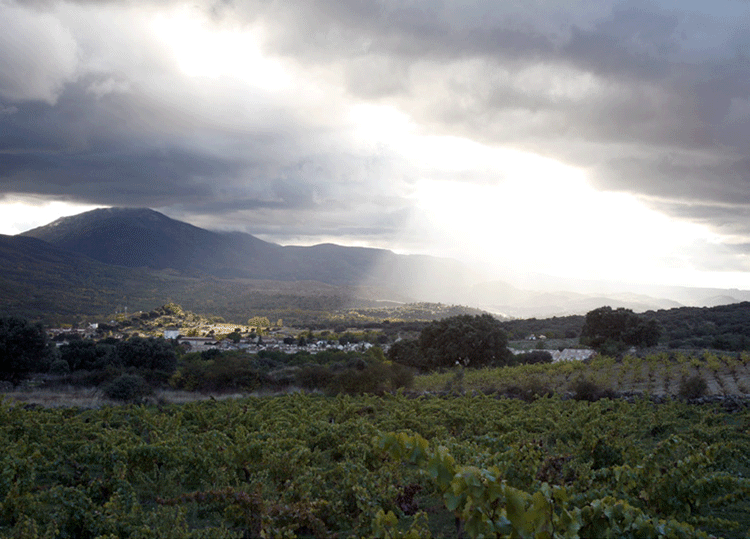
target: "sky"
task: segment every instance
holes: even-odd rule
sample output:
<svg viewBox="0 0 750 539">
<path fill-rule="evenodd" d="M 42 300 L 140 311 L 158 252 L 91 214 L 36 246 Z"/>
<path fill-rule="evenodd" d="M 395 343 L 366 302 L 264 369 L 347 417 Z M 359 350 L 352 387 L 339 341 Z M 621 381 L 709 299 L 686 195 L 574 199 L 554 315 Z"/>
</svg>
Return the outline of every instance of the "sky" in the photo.
<svg viewBox="0 0 750 539">
<path fill-rule="evenodd" d="M 240 230 L 277 243 L 306 245 L 329 242 L 456 258 L 492 274 L 536 272 L 575 278 L 750 289 L 750 4 L 747 0 L 616 2 L 604 0 L 436 1 L 295 0 L 275 1 L 0 0 L 0 234 L 15 234 L 64 216 L 106 206 L 149 207 L 173 217 L 212 230 Z"/>
</svg>

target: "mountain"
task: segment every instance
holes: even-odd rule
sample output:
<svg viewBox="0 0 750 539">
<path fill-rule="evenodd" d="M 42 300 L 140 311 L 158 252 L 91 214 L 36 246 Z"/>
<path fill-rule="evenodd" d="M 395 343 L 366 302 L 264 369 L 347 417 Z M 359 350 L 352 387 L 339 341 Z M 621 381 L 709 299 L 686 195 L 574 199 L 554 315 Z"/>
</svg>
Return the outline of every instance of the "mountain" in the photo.
<svg viewBox="0 0 750 539">
<path fill-rule="evenodd" d="M 59 219 L 47 225 L 27 231 L 22 236 L 38 238 L 63 249 L 85 255 L 100 262 L 133 268 L 172 269 L 184 274 L 208 274 L 225 277 L 247 277 L 252 275 L 267 278 L 272 271 L 266 266 L 275 264 L 279 257 L 280 246 L 265 242 L 248 234 L 216 233 L 173 219 L 151 209 L 105 208 Z"/>
<path fill-rule="evenodd" d="M 327 305 L 343 305 L 366 296 L 368 300 L 423 301 L 467 305 L 514 318 L 546 317 L 582 314 L 604 305 L 629 308 L 637 312 L 687 306 L 704 306 L 750 300 L 749 291 L 675 287 L 572 280 L 528 273 L 520 276 L 505 275 L 503 281 L 491 280 L 454 260 L 427 256 L 399 255 L 387 250 L 324 244 L 312 246 L 284 246 L 264 241 L 247 233 L 210 231 L 176 220 L 150 209 L 112 208 L 100 209 L 61 219 L 24 233 L 19 238 L 42 240 L 59 251 L 86 257 L 87 262 L 77 261 L 83 267 L 90 267 L 89 274 L 103 276 L 109 271 L 104 266 L 119 268 L 116 279 L 127 281 L 121 270 L 132 269 L 133 289 L 126 294 L 133 298 L 159 297 L 152 306 L 163 304 L 167 296 L 193 310 L 206 313 L 208 307 L 224 312 L 240 312 L 253 306 L 292 306 L 288 288 L 297 288 L 298 298 L 310 298 L 307 294 L 338 299 L 322 301 Z M 248 295 L 252 289 L 261 294 L 264 288 L 281 290 L 286 299 L 263 304 Z M 195 296 L 203 299 L 203 305 L 193 305 Z M 308 307 L 312 307 L 309 299 L 299 299 Z"/>
<path fill-rule="evenodd" d="M 173 270 L 184 276 L 208 275 L 219 278 L 243 278 L 288 281 L 315 281 L 338 286 L 371 286 L 388 288 L 398 295 L 407 295 L 427 300 L 446 300 L 469 284 L 472 278 L 471 272 L 456 261 L 432 257 L 399 255 L 387 250 L 322 244 L 308 247 L 284 246 L 263 241 L 249 234 L 236 232 L 214 232 L 172 219 L 151 209 L 109 208 L 90 211 L 75 216 L 61 218 L 47 225 L 27 231 L 22 236 L 41 239 L 57 247 L 85 255 L 100 262 L 133 268 L 148 268 L 158 270 Z"/>
<path fill-rule="evenodd" d="M 175 302 L 192 311 L 211 316 L 220 316 L 232 321 L 243 321 L 254 315 L 262 315 L 300 325 L 306 325 L 320 320 L 320 313 L 328 313 L 343 309 L 382 307 L 381 297 L 389 297 L 403 304 L 410 300 L 393 292 L 373 288 L 337 286 L 311 281 L 280 281 L 249 279 L 222 279 L 206 275 L 199 277 L 178 275 L 173 271 L 163 271 L 144 268 L 134 268 L 102 263 L 82 254 L 58 248 L 38 238 L 0 235 L 0 315 L 14 315 L 43 320 L 50 324 L 102 317 L 118 311 L 148 311 L 167 302 Z"/>
<path fill-rule="evenodd" d="M 161 289 L 159 278 L 142 271 L 104 264 L 77 253 L 61 249 L 36 238 L 0 235 L 0 313 L 37 318 L 43 318 L 55 315 L 63 317 L 74 317 L 80 314 L 108 313 L 132 299 L 135 307 L 158 304 L 156 297 L 144 291 Z"/>
</svg>

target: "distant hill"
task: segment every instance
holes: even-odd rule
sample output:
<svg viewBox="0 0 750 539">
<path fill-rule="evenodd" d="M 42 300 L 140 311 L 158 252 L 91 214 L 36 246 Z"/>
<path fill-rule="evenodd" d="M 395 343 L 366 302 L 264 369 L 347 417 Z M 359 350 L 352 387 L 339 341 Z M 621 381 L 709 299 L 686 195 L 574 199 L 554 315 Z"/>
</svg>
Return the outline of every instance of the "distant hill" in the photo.
<svg viewBox="0 0 750 539">
<path fill-rule="evenodd" d="M 71 264 L 89 268 L 89 273 L 101 277 L 117 274 L 112 279 L 127 283 L 109 293 L 106 283 L 86 290 L 99 301 L 106 297 L 154 298 L 148 309 L 172 300 L 192 310 L 204 313 L 236 313 L 257 305 L 269 308 L 292 308 L 290 288 L 295 289 L 303 311 L 318 310 L 324 305 L 347 305 L 356 300 L 393 300 L 399 302 L 419 301 L 466 305 L 511 318 L 522 318 L 580 315 L 603 305 L 628 308 L 637 312 L 690 306 L 717 305 L 750 299 L 749 291 L 585 282 L 533 274 L 526 275 L 527 289 L 480 275 L 456 260 L 427 256 L 399 255 L 387 250 L 324 244 L 312 246 L 284 246 L 264 241 L 247 233 L 210 231 L 168 217 L 151 209 L 135 208 L 111 208 L 95 210 L 64 218 L 24 233 L 19 238 L 43 240 L 60 252 L 86 257 L 87 261 L 68 264 L 59 273 L 66 276 Z M 283 289 L 284 300 L 269 301 L 269 296 L 248 296 L 249 291 L 260 288 Z M 71 300 L 71 305 L 82 305 L 71 287 L 59 294 Z M 45 268 L 41 255 L 37 274 L 54 273 L 54 268 Z M 320 305 L 313 306 L 309 298 L 312 290 Z M 77 283 L 79 278 L 71 274 L 64 282 Z M 192 303 L 196 297 L 202 298 L 202 306 Z M 21 282 L 16 290 L 26 289 L 27 283 Z M 121 272 L 127 268 L 134 270 L 132 274 Z M 322 301 L 323 296 L 337 300 Z"/>
<path fill-rule="evenodd" d="M 283 246 L 263 241 L 249 234 L 234 232 L 213 232 L 173 219 L 150 209 L 111 208 L 95 210 L 57 220 L 47 225 L 25 232 L 22 236 L 38 238 L 57 247 L 85 255 L 100 262 L 133 268 L 170 269 L 184 276 L 209 275 L 220 278 L 242 278 L 287 281 L 315 281 L 338 286 L 373 286 L 387 288 L 399 294 L 425 299 L 434 299 L 432 292 L 439 289 L 441 299 L 447 299 L 452 291 L 462 289 L 470 283 L 470 271 L 454 260 L 423 256 L 398 255 L 388 250 L 323 244 L 307 247 Z"/>
<path fill-rule="evenodd" d="M 647 311 L 640 315 L 647 319 L 656 319 L 662 330 L 660 345 L 673 349 L 685 348 L 712 349 L 736 352 L 750 350 L 750 301 L 732 304 L 709 307 L 684 307 Z M 538 319 L 534 318 L 504 321 L 503 326 L 510 334 L 513 339 L 522 339 L 531 334 L 542 335 L 557 339 L 578 337 L 585 322 L 585 317 L 580 315 L 567 316 Z"/>
<path fill-rule="evenodd" d="M 263 241 L 248 234 L 224 234 L 208 231 L 180 221 L 174 220 L 158 212 L 148 209 L 109 208 L 99 209 L 68 217 L 64 217 L 44 226 L 27 231 L 22 236 L 33 237 L 43 240 L 57 247 L 85 255 L 100 262 L 133 268 L 172 269 L 184 274 L 208 274 L 225 277 L 240 277 L 269 278 L 280 260 L 281 247 Z"/>
<path fill-rule="evenodd" d="M 391 290 L 361 286 L 338 286 L 310 280 L 283 281 L 258 279 L 220 278 L 205 274 L 198 276 L 181 274 L 172 270 L 160 270 L 141 267 L 133 268 L 100 262 L 82 254 L 59 248 L 37 238 L 0 235 L 0 315 L 14 315 L 43 320 L 51 324 L 84 319 L 101 321 L 103 316 L 118 312 L 148 311 L 167 302 L 175 302 L 189 310 L 209 316 L 220 316 L 229 321 L 241 323 L 255 315 L 263 315 L 275 320 L 280 318 L 288 323 L 305 326 L 318 323 L 334 315 L 358 309 L 393 318 L 393 312 L 387 313 L 386 306 L 401 306 L 395 311 L 413 314 L 420 312 L 429 318 L 443 316 L 449 309 L 440 306 L 431 314 L 422 306 L 410 307 L 410 298 Z"/>
<path fill-rule="evenodd" d="M 383 291 L 349 287 L 339 287 L 318 282 L 304 281 L 287 282 L 245 279 L 220 279 L 209 276 L 197 277 L 177 275 L 172 272 L 105 264 L 81 254 L 61 249 L 36 238 L 0 235 L 0 314 L 21 316 L 50 322 L 98 318 L 116 311 L 148 311 L 169 301 L 174 301 L 193 311 L 212 316 L 222 316 L 228 320 L 241 321 L 258 314 L 302 323 L 318 319 L 321 313 L 328 313 L 352 306 L 378 306 L 376 299 L 384 295 Z M 403 302 L 407 298 L 396 297 Z"/>
<path fill-rule="evenodd" d="M 35 238 L 0 235 L 0 313 L 18 315 L 34 318 L 46 318 L 51 316 L 72 317 L 81 314 L 105 313 L 111 312 L 119 305 L 126 305 L 129 301 L 134 308 L 145 307 L 155 300 L 148 291 L 161 288 L 159 278 L 142 271 L 103 264 L 77 253 L 60 249 Z"/>
<path fill-rule="evenodd" d="M 750 350 L 750 301 L 710 307 L 691 307 L 645 312 L 642 316 L 657 319 L 663 330 L 663 335 L 661 340 L 671 348 L 707 348 L 731 351 Z"/>
</svg>

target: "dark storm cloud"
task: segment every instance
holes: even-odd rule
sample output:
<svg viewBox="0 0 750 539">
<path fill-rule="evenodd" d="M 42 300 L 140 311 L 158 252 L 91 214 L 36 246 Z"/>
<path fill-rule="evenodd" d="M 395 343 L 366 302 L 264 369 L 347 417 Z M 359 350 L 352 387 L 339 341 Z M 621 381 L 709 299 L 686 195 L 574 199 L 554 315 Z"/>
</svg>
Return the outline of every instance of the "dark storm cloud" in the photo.
<svg viewBox="0 0 750 539">
<path fill-rule="evenodd" d="M 293 137 L 266 129 L 261 132 L 219 133 L 215 126 L 205 125 L 194 127 L 190 134 L 180 133 L 184 123 L 179 114 L 161 114 L 165 124 L 155 131 L 137 119 L 147 117 L 152 111 L 140 102 L 140 96 L 122 95 L 99 101 L 86 90 L 89 82 L 69 85 L 54 105 L 37 101 L 22 103 L 13 107 L 12 113 L 0 115 L 0 191 L 6 193 L 58 195 L 88 203 L 116 205 L 168 206 L 174 204 L 230 199 L 237 205 L 242 200 L 247 208 L 261 207 L 294 209 L 310 206 L 312 197 L 309 186 L 299 183 L 304 163 L 282 166 L 277 163 L 285 157 L 273 154 L 279 146 L 293 143 Z M 216 147 L 196 145 L 191 137 L 203 138 L 214 143 L 221 141 Z M 226 150 L 226 146 L 260 150 L 240 154 Z M 277 176 L 253 178 L 254 174 L 268 174 L 271 170 Z"/>
<path fill-rule="evenodd" d="M 709 5 L 672 2 L 504 2 L 315 0 L 274 2 L 256 1 L 198 3 L 216 25 L 263 28 L 265 54 L 292 61 L 299 70 L 320 69 L 329 84 L 340 76 L 346 99 L 388 103 L 408 114 L 426 133 L 458 135 L 486 143 L 516 146 L 587 168 L 596 187 L 644 195 L 653 206 L 681 217 L 725 225 L 726 203 L 750 205 L 747 157 L 750 150 L 750 28 L 747 4 L 716 1 Z M 274 211 L 275 227 L 294 220 L 286 211 L 307 212 L 309 230 L 328 231 L 325 210 L 337 207 L 340 228 L 350 219 L 368 219 L 367 230 L 380 230 L 376 214 L 401 211 L 407 202 L 385 184 L 409 184 L 409 174 L 388 151 L 373 157 L 353 147 L 339 110 L 298 111 L 297 100 L 265 95 L 244 97 L 255 109 L 234 114 L 230 101 L 246 91 L 222 78 L 203 81 L 204 95 L 166 59 L 168 55 L 154 44 L 137 42 L 124 22 L 121 33 L 102 39 L 96 26 L 89 33 L 74 23 L 75 10 L 122 9 L 125 19 L 137 8 L 162 9 L 162 2 L 21 0 L 0 5 L 6 18 L 0 24 L 0 187 L 3 192 L 50 194 L 96 203 L 191 208 L 196 214 Z M 383 205 L 366 216 L 355 208 L 374 200 Z M 750 235 L 749 221 L 735 227 Z M 117 44 L 131 54 L 111 52 Z"/>
<path fill-rule="evenodd" d="M 254 6 L 244 12 L 266 19 L 275 31 L 269 47 L 275 51 L 316 62 L 340 62 L 345 64 L 350 93 L 364 97 L 393 97 L 417 119 L 433 128 L 487 142 L 512 144 L 597 170 L 593 182 L 601 188 L 669 198 L 705 197 L 716 202 L 731 199 L 749 203 L 748 179 L 740 161 L 750 150 L 750 16 L 735 3 L 723 2 L 697 6 L 654 2 L 622 2 L 599 5 L 600 12 L 592 15 L 584 5 L 572 3 L 563 12 L 557 3 L 528 3 L 528 10 L 514 9 L 512 4 L 492 2 L 415 2 L 411 3 L 318 1 Z M 587 75 L 593 79 L 591 92 L 555 94 L 543 79 L 535 89 L 516 84 L 530 67 L 568 71 L 560 76 Z M 466 82 L 452 73 L 454 64 L 476 60 L 482 63 Z M 692 154 L 679 161 L 671 162 L 674 153 Z M 437 67 L 424 69 L 427 62 Z"/>
</svg>

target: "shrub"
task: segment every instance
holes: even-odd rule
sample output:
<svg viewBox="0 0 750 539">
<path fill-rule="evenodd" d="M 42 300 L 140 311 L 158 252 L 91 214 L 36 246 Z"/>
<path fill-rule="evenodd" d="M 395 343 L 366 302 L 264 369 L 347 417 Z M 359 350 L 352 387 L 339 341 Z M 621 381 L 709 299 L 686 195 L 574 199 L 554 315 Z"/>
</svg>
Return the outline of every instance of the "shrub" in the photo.
<svg viewBox="0 0 750 539">
<path fill-rule="evenodd" d="M 594 381 L 582 377 L 575 380 L 571 386 L 573 393 L 573 398 L 576 400 L 593 402 L 603 398 L 613 398 L 616 396 L 612 390 L 605 388 L 603 388 Z"/>
<path fill-rule="evenodd" d="M 173 346 L 167 341 L 162 338 L 150 338 L 132 337 L 126 341 L 119 341 L 115 347 L 118 358 L 125 367 L 133 367 L 140 369 L 159 371 L 163 371 L 170 374 L 174 372 L 177 366 L 177 357 Z"/>
<path fill-rule="evenodd" d="M 229 391 L 258 389 L 262 384 L 262 376 L 253 366 L 249 356 L 241 352 L 228 352 L 222 353 L 217 350 L 217 354 L 211 354 L 212 359 L 206 361 L 203 354 L 192 353 L 184 356 L 179 370 L 170 378 L 170 383 L 173 387 L 190 391 Z"/>
<path fill-rule="evenodd" d="M 407 367 L 396 364 L 388 364 L 375 361 L 368 363 L 363 361 L 364 365 L 360 364 L 351 365 L 336 373 L 328 382 L 327 389 L 329 393 L 343 393 L 355 395 L 368 393 L 380 394 L 404 387 L 410 387 L 413 382 L 413 372 Z"/>
<path fill-rule="evenodd" d="M 64 359 L 61 358 L 54 361 L 50 366 L 49 373 L 53 375 L 64 375 L 69 374 L 71 370 L 68 362 Z"/>
<path fill-rule="evenodd" d="M 702 397 L 706 395 L 708 386 L 706 381 L 701 375 L 696 374 L 690 377 L 684 377 L 681 381 L 679 387 L 678 394 L 681 398 L 688 399 L 694 399 Z"/>
<path fill-rule="evenodd" d="M 506 396 L 520 399 L 526 402 L 532 402 L 540 398 L 552 396 L 554 391 L 547 382 L 545 382 L 536 377 L 534 377 L 519 385 L 510 385 L 504 392 Z"/>
<path fill-rule="evenodd" d="M 17 317 L 8 317 L 2 316 L 0 320 L 0 380 L 8 381 L 16 385 L 27 376 L 34 372 L 48 372 L 50 357 L 50 350 L 47 346 L 47 336 L 41 324 L 31 322 L 25 319 Z"/>
<path fill-rule="evenodd" d="M 412 387 L 414 380 L 414 373 L 411 368 L 397 364 L 392 364 L 390 367 L 390 380 L 392 389 L 407 388 Z"/>
<path fill-rule="evenodd" d="M 387 357 L 390 361 L 415 368 L 421 372 L 428 372 L 430 369 L 430 365 L 426 357 L 420 350 L 418 341 L 414 340 L 401 340 L 396 342 L 389 348 Z"/>
<path fill-rule="evenodd" d="M 301 387 L 308 390 L 321 389 L 325 389 L 331 381 L 332 375 L 328 368 L 322 365 L 311 364 L 313 365 L 307 365 L 300 369 L 296 376 L 296 384 Z"/>
<path fill-rule="evenodd" d="M 123 374 L 104 387 L 104 393 L 109 399 L 125 402 L 138 402 L 146 395 L 150 392 L 148 385 L 142 377 L 132 374 Z"/>
<path fill-rule="evenodd" d="M 534 350 L 532 351 L 516 355 L 514 359 L 517 364 L 529 364 L 552 363 L 553 359 L 552 354 L 546 350 Z"/>
</svg>

